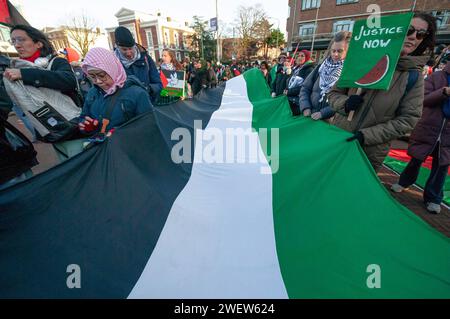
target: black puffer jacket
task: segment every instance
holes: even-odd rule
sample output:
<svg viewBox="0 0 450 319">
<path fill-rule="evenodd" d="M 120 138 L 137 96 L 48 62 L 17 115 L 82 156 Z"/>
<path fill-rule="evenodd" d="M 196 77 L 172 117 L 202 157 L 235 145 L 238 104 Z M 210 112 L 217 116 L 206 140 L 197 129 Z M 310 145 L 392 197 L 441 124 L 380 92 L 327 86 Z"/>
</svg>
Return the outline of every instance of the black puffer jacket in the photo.
<svg viewBox="0 0 450 319">
<path fill-rule="evenodd" d="M 278 70 L 277 71 L 275 80 L 272 89 L 272 93 L 275 93 L 276 97 L 283 94 L 285 89 L 287 89 L 287 80 L 289 79 L 290 75 L 287 74 L 283 67 L 278 66 Z"/>
<path fill-rule="evenodd" d="M 312 63 L 307 63 L 300 67 L 294 67 L 294 68 L 290 77 L 288 78 L 287 83 L 287 96 L 289 101 L 294 104 L 299 105 L 299 95 L 304 81 L 313 70 L 316 64 Z M 291 87 L 289 87 L 289 85 L 291 78 L 295 77 L 295 76 L 303 79 L 303 80 L 300 85 L 295 85 Z"/>
</svg>

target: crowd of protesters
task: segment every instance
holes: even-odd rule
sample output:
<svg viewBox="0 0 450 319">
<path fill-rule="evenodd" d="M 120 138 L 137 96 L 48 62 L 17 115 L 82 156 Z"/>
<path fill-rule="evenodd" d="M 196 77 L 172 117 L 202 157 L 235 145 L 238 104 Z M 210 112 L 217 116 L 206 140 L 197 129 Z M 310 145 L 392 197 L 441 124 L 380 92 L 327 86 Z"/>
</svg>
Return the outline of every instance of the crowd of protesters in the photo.
<svg viewBox="0 0 450 319">
<path fill-rule="evenodd" d="M 229 64 L 220 64 L 200 59 L 178 61 L 174 52 L 167 49 L 162 52 L 161 60 L 155 62 L 145 48 L 136 43 L 128 28 L 118 27 L 115 31 L 115 51 L 97 48 L 90 49 L 82 63 L 70 59 L 68 49 L 62 52 L 65 58 L 59 56 L 43 33 L 29 26 L 16 26 L 11 29 L 11 40 L 22 60 L 34 63 L 37 67 L 12 68 L 0 58 L 3 78 L 12 82 L 20 80 L 27 86 L 51 89 L 69 97 L 81 110 L 77 121 L 77 131 L 73 138 L 53 144 L 55 149 L 68 158 L 82 151 L 93 137 L 101 140 L 113 133 L 115 128 L 135 117 L 156 107 L 192 98 L 204 89 L 211 89 L 253 68 L 259 69 L 273 98 L 285 97 L 289 104 L 292 115 L 325 121 L 353 134 L 347 142 L 358 141 L 376 172 L 379 170 L 389 150 L 392 141 L 412 132 L 408 152 L 412 159 L 396 184 L 392 185 L 392 191 L 401 192 L 416 181 L 421 164 L 429 156 L 433 157 L 432 170 L 424 191 L 424 203 L 429 212 L 438 213 L 443 197 L 443 187 L 450 163 L 450 62 L 450 46 L 435 48 L 436 22 L 432 15 L 416 13 L 409 28 L 389 90 L 384 91 L 367 89 L 362 90 L 338 88 L 336 84 L 342 72 L 351 38 L 351 32 L 342 31 L 335 34 L 322 60 L 314 60 L 309 50 L 298 50 L 292 56 L 282 55 L 271 61 L 257 61 L 241 63 L 234 59 Z M 23 121 L 32 134 L 33 140 L 41 138 L 27 115 L 6 93 L 3 81 L 0 81 L 0 109 L 2 148 L 0 189 L 27 178 L 30 174 L 30 168 L 37 163 L 33 146 L 25 137 L 7 122 L 9 112 L 13 110 Z M 181 96 L 164 95 L 161 73 L 165 70 L 185 72 L 185 87 Z M 11 134 L 16 136 L 16 145 L 5 147 Z"/>
</svg>

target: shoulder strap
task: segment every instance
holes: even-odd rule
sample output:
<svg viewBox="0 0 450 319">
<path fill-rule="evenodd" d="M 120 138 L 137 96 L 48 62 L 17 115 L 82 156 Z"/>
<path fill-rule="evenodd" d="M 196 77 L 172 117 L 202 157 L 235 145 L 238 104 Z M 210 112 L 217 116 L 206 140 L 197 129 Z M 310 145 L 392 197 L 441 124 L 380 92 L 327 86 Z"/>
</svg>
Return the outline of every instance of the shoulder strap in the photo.
<svg viewBox="0 0 450 319">
<path fill-rule="evenodd" d="M 417 70 L 408 70 L 408 77 L 407 84 L 405 88 L 405 91 L 399 102 L 398 107 L 401 105 L 403 101 L 407 95 L 412 89 L 415 85 L 416 84 L 420 74 L 421 73 Z M 397 112 L 398 110 L 398 108 L 397 107 Z"/>
<path fill-rule="evenodd" d="M 54 61 L 57 56 L 55 55 L 54 57 L 53 55 L 49 61 L 49 63 L 47 67 L 46 68 L 47 70 L 51 70 L 52 66 Z"/>
<path fill-rule="evenodd" d="M 316 82 L 319 75 L 319 71 L 320 69 L 321 63 L 319 64 L 313 69 L 312 74 L 313 72 L 312 76 L 314 81 L 312 82 L 314 83 Z"/>
<path fill-rule="evenodd" d="M 408 73 L 408 79 L 404 94 L 402 97 L 401 102 L 416 84 L 419 77 L 419 71 L 417 70 L 409 70 Z"/>
<path fill-rule="evenodd" d="M 109 124 L 111 117 L 113 111 L 116 105 L 117 98 L 119 97 L 121 93 L 121 89 L 118 89 L 115 94 L 111 96 L 111 100 L 106 109 L 103 116 L 102 123 L 101 133 L 105 134 L 104 133 L 106 132 L 106 128 Z"/>
</svg>

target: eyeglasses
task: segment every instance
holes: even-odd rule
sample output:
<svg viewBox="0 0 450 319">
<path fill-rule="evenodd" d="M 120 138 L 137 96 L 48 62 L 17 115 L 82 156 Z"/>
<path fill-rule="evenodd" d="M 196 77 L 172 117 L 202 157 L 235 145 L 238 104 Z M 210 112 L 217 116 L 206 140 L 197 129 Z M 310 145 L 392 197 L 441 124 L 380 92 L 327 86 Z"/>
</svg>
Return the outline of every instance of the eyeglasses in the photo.
<svg viewBox="0 0 450 319">
<path fill-rule="evenodd" d="M 17 38 L 12 38 L 10 39 L 10 43 L 13 45 L 23 43 L 27 41 L 27 40 L 28 39 L 19 37 Z"/>
<path fill-rule="evenodd" d="M 412 26 L 410 26 L 407 33 L 407 36 L 413 35 L 415 31 L 416 33 L 416 38 L 419 40 L 421 40 L 425 38 L 429 33 L 427 30 L 421 29 L 420 30 L 416 29 Z"/>
<path fill-rule="evenodd" d="M 103 73 L 92 74 L 88 74 L 88 76 L 91 80 L 95 82 L 95 81 L 100 80 L 101 82 L 105 82 L 103 81 L 107 80 L 108 74 L 105 72 L 101 72 Z"/>
</svg>

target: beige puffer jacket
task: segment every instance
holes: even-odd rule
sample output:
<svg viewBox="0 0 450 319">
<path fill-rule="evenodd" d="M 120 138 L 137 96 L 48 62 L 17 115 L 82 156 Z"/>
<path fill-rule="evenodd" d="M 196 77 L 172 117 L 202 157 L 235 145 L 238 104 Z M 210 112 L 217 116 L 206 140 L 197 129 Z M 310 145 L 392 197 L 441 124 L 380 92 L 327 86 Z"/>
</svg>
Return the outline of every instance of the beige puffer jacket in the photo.
<svg viewBox="0 0 450 319">
<path fill-rule="evenodd" d="M 424 80 L 420 73 L 417 81 L 412 89 L 402 98 L 405 92 L 408 80 L 409 70 L 416 70 L 420 72 L 429 58 L 428 56 L 404 56 L 399 59 L 389 90 L 363 90 L 364 103 L 356 110 L 352 121 L 347 120 L 348 116 L 345 112 L 345 103 L 349 95 L 356 94 L 357 88 L 345 89 L 340 89 L 335 86 L 328 95 L 329 104 L 337 112 L 331 123 L 349 132 L 361 131 L 364 136 L 364 150 L 376 171 L 380 168 L 389 150 L 391 141 L 412 131 L 421 116 L 424 96 Z"/>
</svg>

